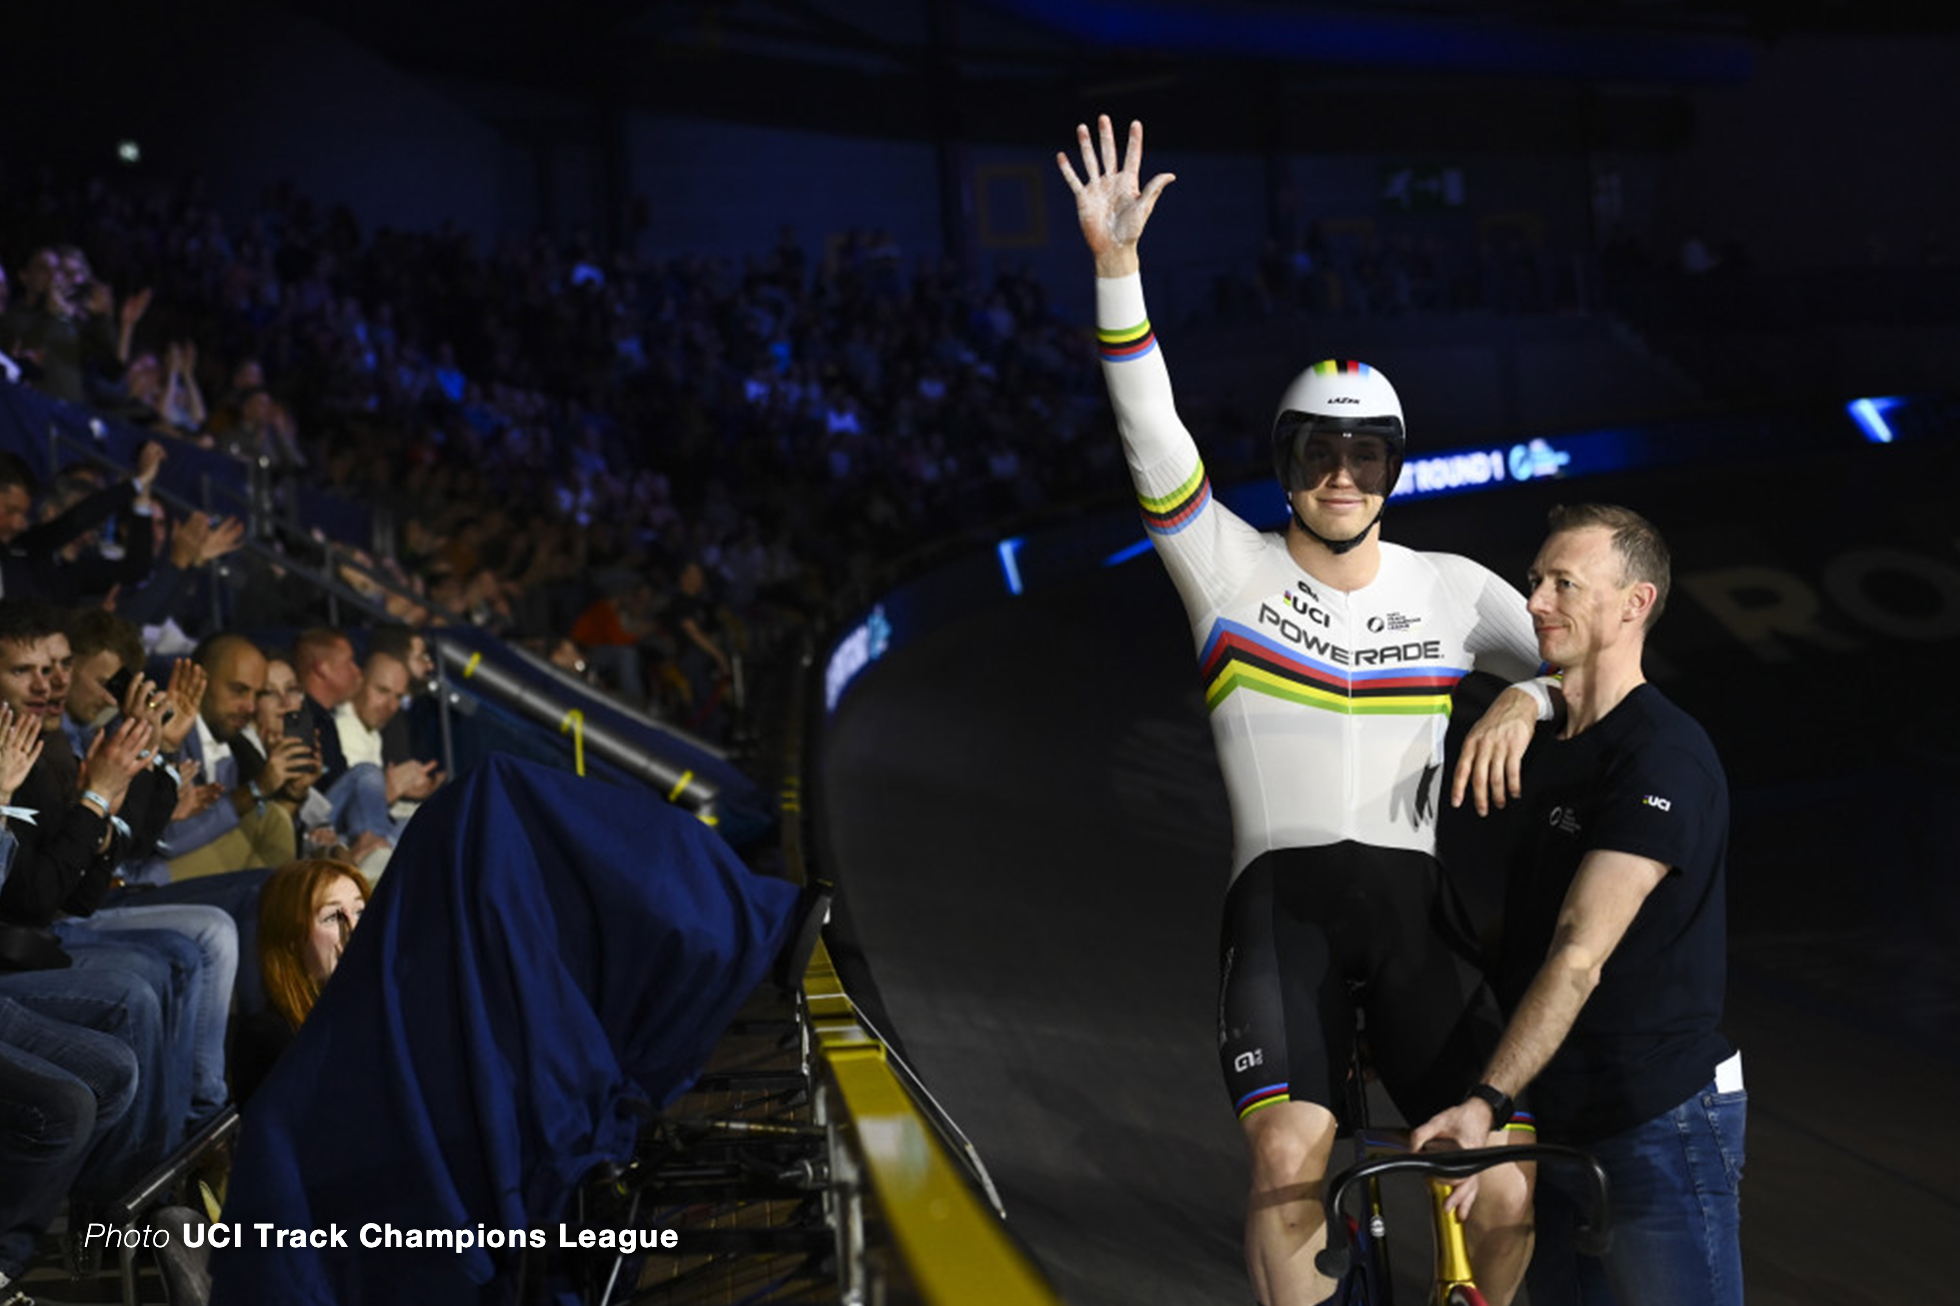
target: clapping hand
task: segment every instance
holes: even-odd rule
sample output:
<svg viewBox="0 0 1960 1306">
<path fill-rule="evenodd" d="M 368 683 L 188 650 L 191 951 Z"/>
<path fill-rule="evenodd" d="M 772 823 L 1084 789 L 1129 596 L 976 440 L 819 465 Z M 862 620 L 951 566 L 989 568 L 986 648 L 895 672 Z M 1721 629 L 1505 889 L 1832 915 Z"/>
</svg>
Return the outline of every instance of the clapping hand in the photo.
<svg viewBox="0 0 1960 1306">
<path fill-rule="evenodd" d="M 167 753 L 173 753 L 181 747 L 193 727 L 208 681 L 208 675 L 202 666 L 192 660 L 180 658 L 175 661 L 164 701 L 170 711 L 157 722 L 158 748 Z"/>
<path fill-rule="evenodd" d="M 0 703 L 0 806 L 11 802 L 13 795 L 24 781 L 41 754 L 43 744 L 40 717 L 33 713 L 14 714 L 10 706 Z"/>
<path fill-rule="evenodd" d="M 129 716 L 113 731 L 105 730 L 98 733 L 90 745 L 80 770 L 81 790 L 94 792 L 104 799 L 111 814 L 119 810 L 132 779 L 149 765 L 154 728 L 148 721 Z"/>
<path fill-rule="evenodd" d="M 199 770 L 199 762 L 193 758 L 186 758 L 178 766 L 178 799 L 169 819 L 173 822 L 183 820 L 201 813 L 213 806 L 224 793 L 224 785 L 216 783 L 197 785 L 193 782 Z"/>
</svg>

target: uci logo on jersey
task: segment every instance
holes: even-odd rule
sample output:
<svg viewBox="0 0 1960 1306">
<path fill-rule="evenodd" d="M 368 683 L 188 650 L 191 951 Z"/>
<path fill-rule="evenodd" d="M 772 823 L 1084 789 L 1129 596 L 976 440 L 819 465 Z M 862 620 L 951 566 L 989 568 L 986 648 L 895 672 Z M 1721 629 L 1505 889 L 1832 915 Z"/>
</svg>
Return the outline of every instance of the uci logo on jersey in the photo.
<svg viewBox="0 0 1960 1306">
<path fill-rule="evenodd" d="M 1671 801 L 1663 797 L 1648 795 L 1642 799 L 1644 805 L 1654 808 L 1663 812 L 1671 812 Z"/>
<path fill-rule="evenodd" d="M 1331 618 L 1324 610 L 1288 591 L 1283 591 L 1281 595 L 1282 600 L 1297 613 L 1323 628 L 1331 628 Z"/>
</svg>

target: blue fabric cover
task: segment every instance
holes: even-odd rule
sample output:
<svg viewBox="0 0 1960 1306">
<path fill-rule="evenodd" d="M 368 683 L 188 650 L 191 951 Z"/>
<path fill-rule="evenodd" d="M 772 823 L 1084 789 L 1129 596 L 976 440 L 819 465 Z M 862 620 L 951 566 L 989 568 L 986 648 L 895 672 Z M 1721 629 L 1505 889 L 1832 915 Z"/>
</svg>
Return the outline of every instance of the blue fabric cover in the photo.
<svg viewBox="0 0 1960 1306">
<path fill-rule="evenodd" d="M 361 1249 L 360 1228 L 547 1230 L 553 1247 L 571 1189 L 594 1164 L 629 1157 L 638 1125 L 627 1104 L 636 1099 L 666 1105 L 686 1089 L 793 929 L 794 887 L 750 872 L 708 826 L 649 792 L 622 789 L 498 756 L 437 793 L 411 823 L 326 992 L 246 1112 L 224 1222 L 243 1224 L 244 1249 L 216 1254 L 215 1304 L 490 1302 L 514 1300 L 513 1251 Z M 289 1229 L 342 1231 L 348 1250 L 259 1248 L 258 1221 Z"/>
</svg>

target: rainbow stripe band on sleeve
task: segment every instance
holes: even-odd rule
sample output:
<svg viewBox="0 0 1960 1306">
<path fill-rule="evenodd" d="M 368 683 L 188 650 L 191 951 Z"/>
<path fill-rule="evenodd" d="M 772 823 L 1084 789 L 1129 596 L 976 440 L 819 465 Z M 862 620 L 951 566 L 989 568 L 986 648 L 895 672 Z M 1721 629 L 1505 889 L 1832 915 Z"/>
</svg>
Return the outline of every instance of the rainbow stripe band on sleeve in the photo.
<svg viewBox="0 0 1960 1306">
<path fill-rule="evenodd" d="M 1150 353 L 1156 346 L 1154 333 L 1147 317 L 1136 326 L 1113 330 L 1099 328 L 1097 334 L 1100 353 L 1104 361 L 1114 363 L 1133 361 Z"/>
<path fill-rule="evenodd" d="M 1180 532 L 1203 510 L 1211 498 L 1209 482 L 1201 461 L 1185 482 L 1160 498 L 1138 495 L 1146 530 L 1153 534 L 1168 535 Z"/>
<path fill-rule="evenodd" d="M 1504 1132 L 1514 1131 L 1536 1133 L 1535 1117 L 1531 1113 L 1517 1109 L 1503 1127 Z"/>
<path fill-rule="evenodd" d="M 1259 1089 L 1242 1097 L 1237 1104 L 1237 1116 L 1242 1120 L 1257 1110 L 1289 1099 L 1289 1085 L 1285 1082 Z"/>
</svg>

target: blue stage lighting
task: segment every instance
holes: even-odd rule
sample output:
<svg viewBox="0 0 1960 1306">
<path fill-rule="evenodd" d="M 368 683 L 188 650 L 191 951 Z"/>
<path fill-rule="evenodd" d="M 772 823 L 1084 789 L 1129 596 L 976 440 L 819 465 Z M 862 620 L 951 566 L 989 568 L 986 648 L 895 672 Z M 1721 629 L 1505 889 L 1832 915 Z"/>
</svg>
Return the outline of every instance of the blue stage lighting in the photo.
<svg viewBox="0 0 1960 1306">
<path fill-rule="evenodd" d="M 1011 595 L 1020 596 L 1023 592 L 1023 583 L 1019 572 L 1017 555 L 1025 541 L 1020 536 L 1001 540 L 997 548 L 1008 591 Z"/>
<path fill-rule="evenodd" d="M 1847 405 L 1847 412 L 1870 442 L 1888 444 L 1894 442 L 1895 435 L 1885 417 L 1886 413 L 1899 406 L 1902 401 L 1896 398 L 1885 397 L 1881 398 L 1860 398 Z"/>
</svg>

